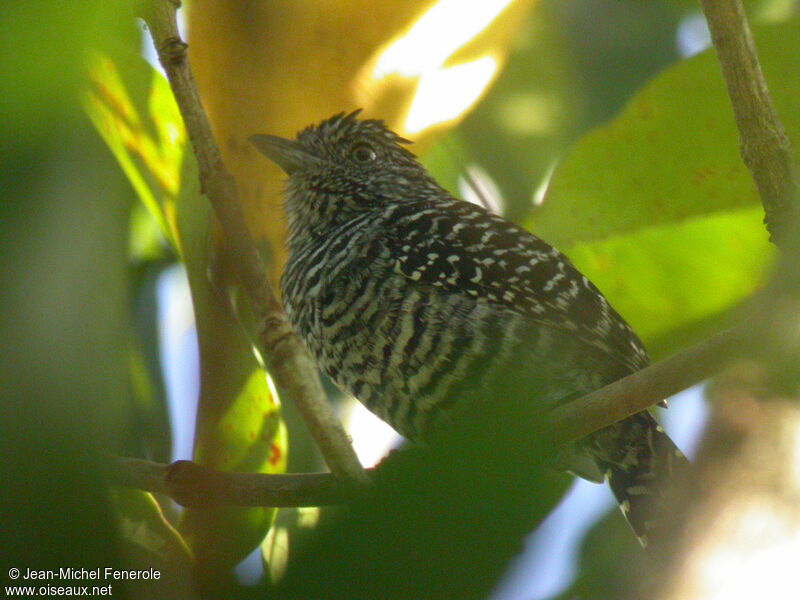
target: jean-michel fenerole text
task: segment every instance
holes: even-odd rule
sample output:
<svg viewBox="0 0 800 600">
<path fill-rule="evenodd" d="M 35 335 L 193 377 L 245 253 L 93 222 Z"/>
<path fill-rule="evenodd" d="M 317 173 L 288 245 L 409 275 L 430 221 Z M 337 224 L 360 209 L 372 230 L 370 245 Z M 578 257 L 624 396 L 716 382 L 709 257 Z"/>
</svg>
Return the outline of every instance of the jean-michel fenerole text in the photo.
<svg viewBox="0 0 800 600">
<path fill-rule="evenodd" d="M 84 568 L 63 567 L 58 569 L 40 570 L 26 569 L 22 575 L 23 580 L 55 580 L 64 581 L 87 580 L 157 580 L 161 578 L 161 572 L 155 569 L 120 570 L 109 567 L 99 567 L 90 569 Z"/>
</svg>

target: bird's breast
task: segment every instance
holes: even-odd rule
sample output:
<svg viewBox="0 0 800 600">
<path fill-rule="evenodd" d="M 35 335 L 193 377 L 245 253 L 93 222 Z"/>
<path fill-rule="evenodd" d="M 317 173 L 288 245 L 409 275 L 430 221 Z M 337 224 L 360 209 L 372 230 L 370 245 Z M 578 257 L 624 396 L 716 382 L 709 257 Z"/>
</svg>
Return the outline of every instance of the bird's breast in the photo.
<svg viewBox="0 0 800 600">
<path fill-rule="evenodd" d="M 335 249 L 305 257 L 307 264 L 299 266 L 303 258 L 291 256 L 285 279 L 284 298 L 290 318 L 323 371 L 343 389 L 356 397 L 407 437 L 415 438 L 441 417 L 452 411 L 455 397 L 463 405 L 472 397 L 485 395 L 484 385 L 513 346 L 518 346 L 527 325 L 514 316 L 499 314 L 487 304 L 466 295 L 444 293 L 441 289 L 418 285 L 393 269 L 392 263 L 374 251 L 351 252 L 337 257 Z"/>
</svg>

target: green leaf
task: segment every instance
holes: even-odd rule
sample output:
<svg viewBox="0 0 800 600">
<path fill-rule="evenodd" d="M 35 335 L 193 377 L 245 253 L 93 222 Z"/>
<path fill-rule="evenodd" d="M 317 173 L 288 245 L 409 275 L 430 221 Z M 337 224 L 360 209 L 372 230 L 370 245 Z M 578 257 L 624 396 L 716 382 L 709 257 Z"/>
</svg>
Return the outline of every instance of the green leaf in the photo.
<svg viewBox="0 0 800 600">
<path fill-rule="evenodd" d="M 162 234 L 175 251 L 179 253 L 179 245 L 165 213 L 169 204 L 174 204 L 180 185 L 181 159 L 186 146 L 184 130 L 178 111 L 165 80 L 141 58 L 132 59 L 124 66 L 128 81 L 124 82 L 116 64 L 106 56 L 95 53 L 89 62 L 88 69 L 90 87 L 84 95 L 84 107 L 93 124 L 117 160 L 140 200 L 157 223 Z"/>
<path fill-rule="evenodd" d="M 762 223 L 761 207 L 751 207 L 642 229 L 635 232 L 613 236 L 598 242 L 577 244 L 565 251 L 578 268 L 591 279 L 646 342 L 658 338 L 664 339 L 671 331 L 727 311 L 756 290 L 774 253 Z M 662 343 L 658 346 L 663 353 L 676 349 Z"/>
<path fill-rule="evenodd" d="M 554 173 L 542 207 L 534 216 L 533 229 L 550 242 L 561 247 L 634 231 L 643 227 L 677 222 L 692 217 L 754 205 L 758 200 L 753 184 L 739 156 L 738 138 L 730 105 L 713 52 L 709 50 L 665 70 L 639 91 L 618 117 L 587 135 L 568 153 Z M 796 19 L 778 25 L 762 26 L 755 29 L 756 42 L 777 109 L 791 138 L 800 141 L 800 53 L 800 21 Z"/>
</svg>

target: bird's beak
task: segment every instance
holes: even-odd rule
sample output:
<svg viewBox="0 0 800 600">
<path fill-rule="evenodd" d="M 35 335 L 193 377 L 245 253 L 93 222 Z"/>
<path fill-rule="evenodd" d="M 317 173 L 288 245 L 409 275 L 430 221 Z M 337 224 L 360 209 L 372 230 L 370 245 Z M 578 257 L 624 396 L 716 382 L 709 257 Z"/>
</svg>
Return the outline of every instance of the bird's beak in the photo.
<svg viewBox="0 0 800 600">
<path fill-rule="evenodd" d="M 317 161 L 316 157 L 305 151 L 297 141 L 285 139 L 280 137 L 264 134 L 256 134 L 250 136 L 248 139 L 257 149 L 289 175 L 298 170 L 312 163 Z"/>
</svg>

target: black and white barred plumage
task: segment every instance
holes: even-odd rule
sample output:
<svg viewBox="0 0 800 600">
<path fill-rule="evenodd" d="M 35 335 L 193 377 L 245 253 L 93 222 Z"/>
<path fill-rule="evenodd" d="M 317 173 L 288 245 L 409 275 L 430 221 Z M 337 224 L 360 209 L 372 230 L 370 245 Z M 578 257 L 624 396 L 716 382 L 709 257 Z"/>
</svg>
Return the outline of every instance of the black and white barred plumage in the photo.
<svg viewBox="0 0 800 600">
<path fill-rule="evenodd" d="M 253 143 L 289 174 L 285 205 L 289 228 L 287 265 L 282 280 L 283 301 L 289 318 L 324 372 L 407 438 L 418 440 L 471 404 L 516 395 L 545 406 L 589 392 L 645 366 L 649 360 L 640 340 L 592 283 L 559 252 L 540 239 L 481 208 L 452 197 L 432 179 L 403 145 L 407 143 L 376 120 L 358 120 L 355 114 L 337 116 L 299 133 L 296 142 L 265 135 L 252 136 Z M 648 413 L 641 413 L 594 434 L 561 454 L 560 465 L 592 480 L 607 479 L 637 535 L 646 544 L 651 496 L 659 496 L 675 465 L 686 461 Z"/>
</svg>

